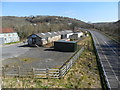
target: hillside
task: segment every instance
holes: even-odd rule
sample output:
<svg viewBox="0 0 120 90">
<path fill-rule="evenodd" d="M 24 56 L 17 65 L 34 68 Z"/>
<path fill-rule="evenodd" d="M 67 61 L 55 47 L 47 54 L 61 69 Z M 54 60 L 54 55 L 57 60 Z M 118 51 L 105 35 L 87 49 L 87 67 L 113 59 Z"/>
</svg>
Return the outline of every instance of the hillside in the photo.
<svg viewBox="0 0 120 90">
<path fill-rule="evenodd" d="M 102 23 L 93 23 L 94 27 L 95 28 L 107 34 L 115 39 L 119 41 L 120 39 L 119 33 L 120 31 L 119 32 L 120 24 L 120 20 L 116 22 Z"/>
<path fill-rule="evenodd" d="M 3 28 L 6 27 L 11 27 L 15 29 L 18 33 L 21 39 L 23 39 L 27 38 L 27 36 L 33 33 L 38 33 L 42 32 L 55 31 L 68 29 L 75 30 L 79 28 L 79 27 L 84 28 L 92 28 L 92 25 L 89 24 L 79 20 L 72 18 L 57 16 L 34 16 L 24 17 L 8 16 L 3 16 L 2 19 L 2 24 Z"/>
</svg>

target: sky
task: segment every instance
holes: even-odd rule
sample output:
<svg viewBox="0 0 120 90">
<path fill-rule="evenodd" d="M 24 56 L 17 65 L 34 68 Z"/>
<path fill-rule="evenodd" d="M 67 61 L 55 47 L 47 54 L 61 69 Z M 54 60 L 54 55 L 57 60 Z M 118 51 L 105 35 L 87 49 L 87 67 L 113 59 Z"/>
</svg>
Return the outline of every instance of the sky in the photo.
<svg viewBox="0 0 120 90">
<path fill-rule="evenodd" d="M 38 15 L 42 15 L 57 16 L 62 16 L 67 17 L 74 18 L 87 22 L 92 22 L 90 23 L 99 22 L 108 22 L 117 21 L 118 19 L 118 2 L 3 2 L 2 5 L 2 16 L 27 16 L 34 15 L 34 16 Z"/>
</svg>

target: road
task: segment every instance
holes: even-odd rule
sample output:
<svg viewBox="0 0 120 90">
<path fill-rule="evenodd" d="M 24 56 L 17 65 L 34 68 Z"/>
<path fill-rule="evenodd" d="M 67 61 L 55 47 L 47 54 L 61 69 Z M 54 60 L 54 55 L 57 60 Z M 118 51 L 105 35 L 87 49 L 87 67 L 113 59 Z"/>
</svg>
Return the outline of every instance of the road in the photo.
<svg viewBox="0 0 120 90">
<path fill-rule="evenodd" d="M 31 48 L 28 48 L 18 47 L 24 45 L 24 43 L 18 43 L 16 44 L 8 45 L 0 46 L 0 47 L 2 51 L 0 55 L 2 56 L 2 60 L 9 58 L 17 57 L 18 56 L 22 54 L 23 54 Z"/>
<path fill-rule="evenodd" d="M 120 49 L 118 44 L 104 35 L 97 31 L 89 30 L 87 31 L 91 31 L 90 32 L 93 38 L 96 49 L 100 60 L 101 64 L 103 68 L 104 73 L 106 77 L 108 87 L 111 89 L 112 88 L 120 88 L 120 84 L 119 79 L 120 71 L 119 73 L 120 69 L 120 66 L 119 68 L 120 63 L 119 58 Z"/>
</svg>

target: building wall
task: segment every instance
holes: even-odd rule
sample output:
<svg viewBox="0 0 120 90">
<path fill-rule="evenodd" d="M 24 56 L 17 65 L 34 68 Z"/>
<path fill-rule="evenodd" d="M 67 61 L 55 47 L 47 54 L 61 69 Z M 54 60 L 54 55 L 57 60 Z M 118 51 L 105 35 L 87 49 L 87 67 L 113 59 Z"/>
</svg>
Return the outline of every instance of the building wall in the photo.
<svg viewBox="0 0 120 90">
<path fill-rule="evenodd" d="M 77 42 L 73 42 L 69 41 L 59 40 L 60 41 L 55 41 L 54 44 L 54 49 L 59 51 L 72 52 L 76 51 L 77 49 Z"/>
<path fill-rule="evenodd" d="M 67 38 L 70 38 L 71 35 L 73 35 L 73 33 L 69 33 L 68 35 L 67 33 Z"/>
<path fill-rule="evenodd" d="M 3 44 L 4 44 L 4 38 L 0 38 L 0 45 Z"/>
<path fill-rule="evenodd" d="M 42 42 L 41 45 L 45 45 L 45 44 L 49 43 L 62 39 L 66 38 L 73 34 L 74 33 L 70 33 L 67 37 L 67 34 L 63 34 L 59 35 L 61 34 L 55 35 L 47 35 L 49 36 L 45 35 L 47 36 L 43 36 L 40 34 L 34 34 L 29 36 L 28 39 L 28 44 L 31 45 L 32 45 L 32 38 L 39 37 L 35 40 L 37 41 L 36 44 L 39 45 L 39 42 Z M 40 40 L 37 39 L 40 38 Z"/>
<path fill-rule="evenodd" d="M 67 38 L 67 34 L 62 34 L 61 37 L 61 39 L 63 39 Z"/>
<path fill-rule="evenodd" d="M 44 45 L 48 43 L 49 42 L 45 39 L 41 39 L 42 42 L 41 45 Z"/>
<path fill-rule="evenodd" d="M 48 37 L 48 43 L 51 43 L 53 41 L 53 37 Z"/>
<path fill-rule="evenodd" d="M 74 34 L 70 36 L 70 39 L 77 40 L 78 38 L 78 34 Z"/>
<path fill-rule="evenodd" d="M 29 36 L 28 39 L 28 43 L 30 46 L 34 46 L 36 44 L 37 45 L 42 46 L 40 45 L 44 45 L 48 43 L 47 38 L 42 38 L 38 36 L 33 34 L 34 35 Z M 36 42 L 37 43 L 33 44 L 33 39 L 37 40 L 36 41 Z"/>
<path fill-rule="evenodd" d="M 52 39 L 53 42 L 58 40 L 59 38 L 59 36 L 54 36 Z"/>
<path fill-rule="evenodd" d="M 31 35 L 28 39 L 28 41 L 27 41 L 29 45 L 32 45 L 32 37 Z"/>
<path fill-rule="evenodd" d="M 79 33 L 73 33 L 73 35 L 70 35 L 69 38 L 72 39 L 78 39 L 82 37 L 83 35 L 83 33 L 81 32 L 77 32 Z"/>
<path fill-rule="evenodd" d="M 82 32 L 78 32 L 80 33 L 76 33 L 78 34 L 78 38 L 79 38 L 84 35 L 83 34 Z"/>
<path fill-rule="evenodd" d="M 0 38 L 3 38 L 4 42 L 5 43 L 16 42 L 20 40 L 17 33 L 15 32 L 13 33 L 0 33 Z"/>
</svg>

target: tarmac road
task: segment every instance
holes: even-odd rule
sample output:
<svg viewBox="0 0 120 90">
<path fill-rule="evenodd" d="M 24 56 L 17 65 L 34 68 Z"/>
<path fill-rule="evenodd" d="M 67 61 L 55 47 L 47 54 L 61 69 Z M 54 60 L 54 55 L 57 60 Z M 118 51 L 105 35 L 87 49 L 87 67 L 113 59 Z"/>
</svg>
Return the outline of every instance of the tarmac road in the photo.
<svg viewBox="0 0 120 90">
<path fill-rule="evenodd" d="M 91 30 L 88 30 L 92 35 L 96 49 L 101 63 L 103 68 L 104 73 L 106 77 L 107 82 L 108 82 L 107 84 L 110 89 L 113 88 L 118 88 L 116 89 L 120 88 L 120 80 L 119 82 L 120 78 L 119 80 L 120 70 L 120 62 L 119 57 L 120 49 L 118 44 L 104 35 L 99 32 Z"/>
</svg>

